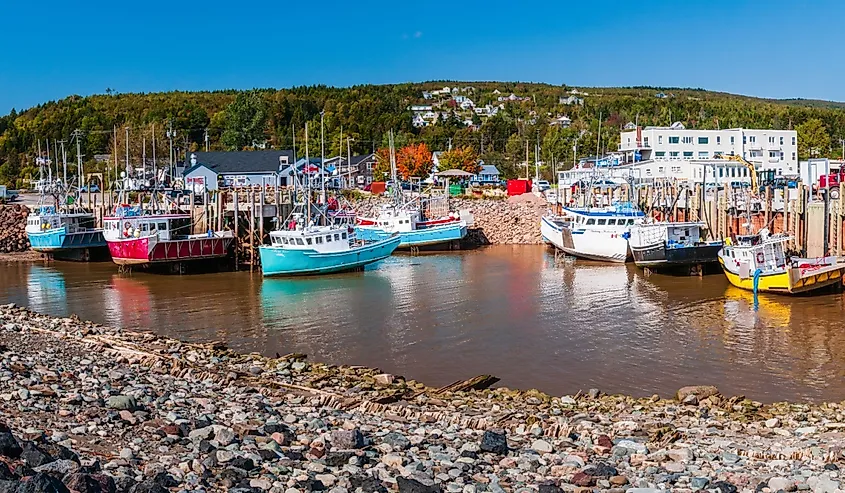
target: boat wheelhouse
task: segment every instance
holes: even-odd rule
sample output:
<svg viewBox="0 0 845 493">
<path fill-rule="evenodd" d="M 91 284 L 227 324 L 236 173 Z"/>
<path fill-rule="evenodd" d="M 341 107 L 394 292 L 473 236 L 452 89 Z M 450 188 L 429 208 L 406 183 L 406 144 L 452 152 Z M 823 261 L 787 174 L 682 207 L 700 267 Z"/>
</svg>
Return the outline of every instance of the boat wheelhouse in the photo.
<svg viewBox="0 0 845 493">
<path fill-rule="evenodd" d="M 620 204 L 602 208 L 563 208 L 563 215 L 546 215 L 541 220 L 541 233 L 544 241 L 570 255 L 591 260 L 613 262 L 626 262 L 629 257 L 628 237 L 630 228 L 644 221 L 644 213 L 629 204 Z"/>
<path fill-rule="evenodd" d="M 719 261 L 731 285 L 747 290 L 789 294 L 805 293 L 834 285 L 842 285 L 845 263 L 840 262 L 836 257 L 808 258 L 788 257 L 787 252 L 787 244 L 793 237 L 781 234 L 770 235 L 764 228 L 758 234 L 737 236 L 736 239 L 725 245 L 719 253 Z"/>
<path fill-rule="evenodd" d="M 104 235 L 114 262 L 119 265 L 143 265 L 175 263 L 215 259 L 222 259 L 228 256 L 234 239 L 231 231 L 217 232 L 209 231 L 202 234 L 191 234 L 193 227 L 190 214 L 180 213 L 154 213 L 144 210 L 139 206 L 122 205 L 117 207 L 113 216 L 104 218 Z"/>
<path fill-rule="evenodd" d="M 720 241 L 707 241 L 707 224 L 702 222 L 658 222 L 638 224 L 632 227 L 630 232 L 629 243 L 634 261 L 638 267 L 653 269 L 668 268 L 702 268 L 709 264 L 714 264 L 718 262 L 718 253 L 724 244 Z"/>
<path fill-rule="evenodd" d="M 80 210 L 59 211 L 55 206 L 41 206 L 28 216 L 25 230 L 32 249 L 38 252 L 50 255 L 55 259 L 85 261 L 107 257 L 106 244 L 102 230 L 95 227 L 95 218 L 93 214 Z"/>
</svg>

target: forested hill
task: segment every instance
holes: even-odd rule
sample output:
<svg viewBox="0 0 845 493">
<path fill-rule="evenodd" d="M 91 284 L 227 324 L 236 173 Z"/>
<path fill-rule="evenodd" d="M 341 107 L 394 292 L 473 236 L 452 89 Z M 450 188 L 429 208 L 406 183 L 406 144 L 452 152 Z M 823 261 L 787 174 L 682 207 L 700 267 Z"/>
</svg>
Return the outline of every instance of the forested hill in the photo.
<svg viewBox="0 0 845 493">
<path fill-rule="evenodd" d="M 295 140 L 298 152 L 304 155 L 305 123 L 309 126 L 309 153 L 319 156 L 321 111 L 323 118 L 327 157 L 342 152 L 365 153 L 384 146 L 389 129 L 396 133 L 397 146 L 412 142 L 425 142 L 431 150 L 443 150 L 449 147 L 472 146 L 486 162 L 496 164 L 506 175 L 515 173 L 529 150 L 530 159 L 539 140 L 542 161 L 572 164 L 575 143 L 579 157 L 616 149 L 620 130 L 629 121 L 644 125 L 668 125 L 678 120 L 688 128 L 717 128 L 744 127 L 798 130 L 802 158 L 810 152 L 838 157 L 841 138 L 845 137 L 845 110 L 840 103 L 809 100 L 769 100 L 694 89 L 672 88 L 577 88 L 536 83 L 437 81 L 390 85 L 366 85 L 343 88 L 321 86 L 233 91 L 126 94 L 112 92 L 85 97 L 72 96 L 0 117 L 0 183 L 21 185 L 37 171 L 32 166 L 39 142 L 49 138 L 52 156 L 55 142 L 66 141 L 67 161 L 76 163 L 76 142 L 70 139 L 76 129 L 80 130 L 81 152 L 90 169 L 106 166 L 95 162 L 95 156 L 111 153 L 117 147 L 120 166 L 124 165 L 126 130 L 129 134 L 130 162 L 139 163 L 145 147 L 148 159 L 152 156 L 154 138 L 157 159 L 167 161 L 169 154 L 168 127 L 175 131 L 174 146 L 179 150 L 204 148 L 207 142 L 211 149 L 240 149 L 264 146 L 292 148 Z M 557 118 L 565 124 L 553 124 Z"/>
</svg>

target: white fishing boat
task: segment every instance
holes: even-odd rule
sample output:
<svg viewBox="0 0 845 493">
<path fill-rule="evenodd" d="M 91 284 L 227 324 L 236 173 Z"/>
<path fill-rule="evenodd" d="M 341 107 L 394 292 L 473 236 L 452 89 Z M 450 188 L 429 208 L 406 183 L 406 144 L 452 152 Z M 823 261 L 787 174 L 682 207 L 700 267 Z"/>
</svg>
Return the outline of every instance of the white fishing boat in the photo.
<svg viewBox="0 0 845 493">
<path fill-rule="evenodd" d="M 630 204 L 619 204 L 601 208 L 563 208 L 563 215 L 546 215 L 541 220 L 541 231 L 543 240 L 569 255 L 591 260 L 611 262 L 626 262 L 630 256 L 628 241 L 630 228 L 644 221 L 644 213 Z"/>
</svg>

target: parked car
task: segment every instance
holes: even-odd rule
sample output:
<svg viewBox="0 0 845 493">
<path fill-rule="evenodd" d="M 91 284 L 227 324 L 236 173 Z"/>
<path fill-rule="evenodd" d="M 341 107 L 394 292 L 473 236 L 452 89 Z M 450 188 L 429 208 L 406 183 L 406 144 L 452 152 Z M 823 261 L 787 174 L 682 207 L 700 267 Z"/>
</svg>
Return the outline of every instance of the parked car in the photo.
<svg viewBox="0 0 845 493">
<path fill-rule="evenodd" d="M 99 193 L 100 189 L 98 185 L 96 184 L 90 184 L 92 185 L 88 185 L 80 187 L 80 192 L 86 193 L 85 192 Z"/>
<path fill-rule="evenodd" d="M 545 191 L 550 189 L 551 187 L 549 181 L 545 180 L 537 180 L 536 183 L 537 190 L 541 192 L 545 192 Z"/>
</svg>

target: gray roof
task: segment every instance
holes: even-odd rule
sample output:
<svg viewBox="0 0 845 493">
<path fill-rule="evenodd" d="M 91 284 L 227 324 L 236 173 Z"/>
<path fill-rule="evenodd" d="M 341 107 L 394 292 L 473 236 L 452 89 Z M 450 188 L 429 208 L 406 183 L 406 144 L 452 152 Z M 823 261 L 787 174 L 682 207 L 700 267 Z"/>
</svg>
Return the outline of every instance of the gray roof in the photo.
<svg viewBox="0 0 845 493">
<path fill-rule="evenodd" d="M 235 151 L 195 152 L 197 164 L 186 169 L 184 174 L 188 174 L 200 166 L 205 166 L 218 174 L 227 173 L 245 173 L 278 172 L 280 168 L 280 156 L 287 156 L 288 163 L 293 163 L 294 155 L 292 150 L 258 150 L 254 151 Z"/>
<path fill-rule="evenodd" d="M 363 155 L 353 155 L 350 160 L 351 165 L 356 166 L 363 162 L 374 160 L 375 158 L 374 153 Z M 347 161 L 347 156 L 336 156 L 326 159 L 326 165 L 335 165 L 336 162 L 339 165 L 345 165 Z"/>
<path fill-rule="evenodd" d="M 495 165 L 482 165 L 481 170 L 478 174 L 497 175 L 501 173 L 498 170 Z"/>
</svg>

